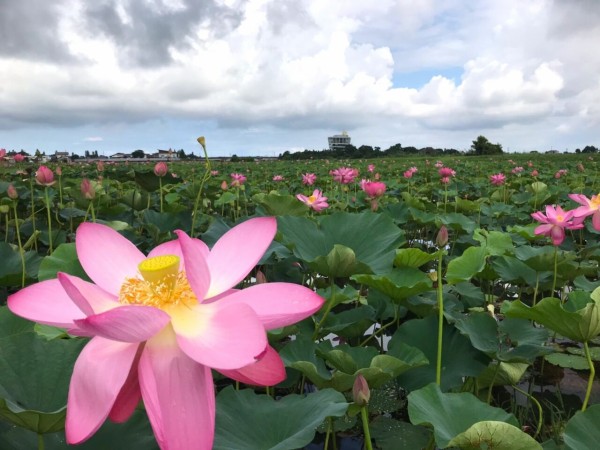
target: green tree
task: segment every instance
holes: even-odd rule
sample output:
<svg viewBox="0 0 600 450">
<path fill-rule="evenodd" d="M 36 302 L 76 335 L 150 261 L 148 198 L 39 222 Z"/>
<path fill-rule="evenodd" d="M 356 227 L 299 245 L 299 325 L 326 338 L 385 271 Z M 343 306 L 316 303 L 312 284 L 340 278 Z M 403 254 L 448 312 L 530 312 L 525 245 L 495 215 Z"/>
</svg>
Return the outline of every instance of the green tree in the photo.
<svg viewBox="0 0 600 450">
<path fill-rule="evenodd" d="M 471 149 L 476 155 L 483 155 L 502 154 L 503 152 L 501 144 L 492 144 L 485 136 L 479 135 L 477 139 L 472 142 Z"/>
<path fill-rule="evenodd" d="M 145 157 L 145 153 L 143 150 L 139 149 L 134 151 L 133 151 L 131 155 L 134 158 L 143 158 Z"/>
</svg>

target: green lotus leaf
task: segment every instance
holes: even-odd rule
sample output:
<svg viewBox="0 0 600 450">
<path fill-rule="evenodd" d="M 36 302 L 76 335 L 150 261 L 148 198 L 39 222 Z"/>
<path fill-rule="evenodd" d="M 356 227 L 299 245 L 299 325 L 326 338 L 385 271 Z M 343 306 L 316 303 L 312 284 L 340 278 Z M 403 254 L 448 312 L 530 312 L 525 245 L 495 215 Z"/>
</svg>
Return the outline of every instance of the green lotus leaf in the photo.
<svg viewBox="0 0 600 450">
<path fill-rule="evenodd" d="M 484 448 L 499 450 L 541 450 L 542 446 L 529 435 L 513 425 L 503 422 L 490 420 L 476 423 L 464 432 L 453 438 L 448 444 L 449 447 L 456 447 L 462 450 L 477 450 Z"/>
<path fill-rule="evenodd" d="M 600 428 L 598 425 L 600 422 L 600 404 L 595 404 L 586 409 L 584 412 L 579 411 L 569 420 L 564 430 L 563 439 L 567 449 L 572 450 L 595 449 L 600 441 Z"/>
<path fill-rule="evenodd" d="M 485 268 L 487 253 L 485 247 L 469 247 L 464 251 L 462 255 L 450 261 L 447 268 L 446 279 L 449 284 L 454 284 L 465 281 L 469 281 Z"/>
<path fill-rule="evenodd" d="M 374 275 L 364 274 L 354 275 L 352 279 L 364 285 L 377 289 L 397 302 L 400 302 L 414 295 L 428 291 L 432 289 L 432 282 L 428 275 L 420 270 L 412 267 L 406 267 L 402 268 L 396 268 L 384 275 Z"/>
<path fill-rule="evenodd" d="M 75 243 L 66 243 L 58 246 L 51 255 L 44 257 L 40 265 L 38 273 L 38 279 L 41 281 L 56 278 L 58 272 L 63 272 L 90 281 L 90 280 L 82 267 L 78 259 Z"/>
<path fill-rule="evenodd" d="M 437 253 L 427 253 L 422 250 L 418 248 L 408 248 L 406 249 L 400 249 L 396 251 L 396 255 L 394 261 L 394 266 L 399 268 L 406 267 L 418 268 L 431 261 L 437 258 Z"/>
</svg>

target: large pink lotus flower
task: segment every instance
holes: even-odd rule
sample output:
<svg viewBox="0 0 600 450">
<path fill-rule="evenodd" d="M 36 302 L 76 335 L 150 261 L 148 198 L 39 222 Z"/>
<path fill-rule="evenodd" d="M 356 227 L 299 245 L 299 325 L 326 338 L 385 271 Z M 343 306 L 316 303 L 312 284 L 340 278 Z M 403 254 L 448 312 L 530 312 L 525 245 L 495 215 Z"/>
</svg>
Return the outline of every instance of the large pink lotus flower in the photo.
<svg viewBox="0 0 600 450">
<path fill-rule="evenodd" d="M 573 216 L 577 218 L 584 218 L 590 215 L 592 216 L 592 225 L 595 230 L 600 231 L 600 195 L 593 195 L 591 199 L 581 194 L 569 194 L 569 197 L 576 202 L 583 205 L 573 210 Z"/>
<path fill-rule="evenodd" d="M 452 169 L 448 167 L 441 167 L 438 172 L 440 177 L 443 178 L 448 178 L 452 177 L 456 175 L 456 172 Z"/>
<path fill-rule="evenodd" d="M 506 179 L 505 175 L 502 173 L 497 173 L 499 174 L 494 174 L 490 176 L 490 181 L 492 185 L 497 186 L 501 186 L 505 183 Z"/>
<path fill-rule="evenodd" d="M 361 183 L 361 189 L 366 193 L 367 197 L 371 199 L 381 197 L 385 193 L 386 189 L 386 185 L 384 182 L 370 181 L 365 181 Z"/>
<path fill-rule="evenodd" d="M 324 196 L 320 190 L 315 189 L 312 194 L 308 197 L 302 194 L 297 194 L 296 198 L 304 203 L 314 210 L 314 211 L 319 212 L 329 207 L 329 205 L 327 202 L 328 198 Z"/>
<path fill-rule="evenodd" d="M 16 153 L 13 158 L 15 159 L 13 160 L 17 163 L 23 162 L 25 160 L 25 156 L 19 153 Z"/>
<path fill-rule="evenodd" d="M 314 173 L 307 173 L 302 175 L 302 184 L 311 186 L 312 185 L 315 183 L 317 177 L 316 176 Z"/>
<path fill-rule="evenodd" d="M 565 211 L 558 205 L 555 207 L 551 205 L 547 205 L 545 211 L 545 215 L 540 211 L 530 214 L 533 218 L 543 224 L 536 227 L 534 231 L 536 235 L 545 235 L 552 239 L 553 245 L 558 246 L 564 241 L 565 235 L 565 229 L 580 229 L 584 227 L 583 222 L 583 217 L 578 218 L 574 216 L 574 210 Z"/>
<path fill-rule="evenodd" d="M 333 180 L 341 184 L 349 184 L 353 182 L 358 175 L 358 170 L 356 169 L 345 167 L 340 167 L 340 168 L 329 171 L 333 178 Z"/>
<path fill-rule="evenodd" d="M 231 185 L 231 186 L 238 187 L 244 184 L 247 179 L 243 174 L 237 173 L 234 173 L 230 174 L 232 180 Z"/>
<path fill-rule="evenodd" d="M 76 232 L 76 248 L 80 263 L 94 284 L 64 273 L 58 273 L 58 278 L 31 285 L 8 297 L 8 306 L 13 313 L 39 323 L 66 328 L 71 334 L 92 337 L 76 361 L 69 389 L 66 422 L 67 443 L 75 444 L 87 440 L 108 417 L 115 422 L 125 422 L 131 415 L 142 398 L 156 438 L 162 450 L 212 449 L 214 433 L 215 402 L 211 368 L 241 382 L 260 385 L 273 385 L 286 378 L 283 363 L 275 350 L 268 345 L 266 331 L 294 323 L 311 315 L 321 307 L 324 300 L 308 288 L 288 283 L 272 283 L 258 284 L 242 290 L 233 289 L 255 266 L 276 234 L 276 218 L 253 218 L 235 227 L 223 235 L 211 250 L 201 241 L 177 230 L 178 239 L 161 244 L 146 256 L 132 243 L 111 228 L 99 224 L 83 223 Z"/>
</svg>

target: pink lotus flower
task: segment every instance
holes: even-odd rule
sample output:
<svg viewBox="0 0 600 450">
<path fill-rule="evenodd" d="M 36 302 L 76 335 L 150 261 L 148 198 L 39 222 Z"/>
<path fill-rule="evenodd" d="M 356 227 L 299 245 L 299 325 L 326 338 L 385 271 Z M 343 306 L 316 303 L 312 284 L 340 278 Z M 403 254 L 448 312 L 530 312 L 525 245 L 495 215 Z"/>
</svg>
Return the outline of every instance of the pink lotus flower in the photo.
<svg viewBox="0 0 600 450">
<path fill-rule="evenodd" d="M 62 170 L 61 166 L 57 166 L 55 169 L 55 173 L 59 176 L 62 176 Z"/>
<path fill-rule="evenodd" d="M 569 194 L 569 197 L 576 202 L 583 205 L 573 210 L 573 216 L 576 218 L 584 218 L 590 215 L 592 216 L 592 225 L 595 230 L 600 231 L 600 195 L 593 195 L 591 199 L 581 194 Z"/>
<path fill-rule="evenodd" d="M 232 179 L 231 186 L 238 187 L 244 184 L 247 179 L 243 174 L 237 173 L 233 173 L 230 175 Z"/>
<path fill-rule="evenodd" d="M 342 184 L 349 184 L 353 182 L 358 175 L 358 170 L 356 169 L 345 167 L 340 167 L 329 172 L 333 177 L 334 181 L 338 182 Z"/>
<path fill-rule="evenodd" d="M 547 205 L 545 215 L 540 211 L 530 214 L 534 219 L 541 223 L 534 231 L 536 235 L 544 235 L 549 237 L 552 239 L 553 245 L 558 246 L 564 241 L 565 235 L 565 229 L 580 229 L 584 227 L 582 217 L 578 218 L 574 217 L 574 210 L 564 211 L 558 204 L 555 208 L 551 205 Z"/>
<path fill-rule="evenodd" d="M 442 177 L 440 180 L 441 183 L 444 184 L 449 184 L 450 182 L 450 177 Z"/>
<path fill-rule="evenodd" d="M 452 169 L 448 167 L 441 167 L 438 172 L 440 177 L 443 178 L 448 178 L 452 177 L 456 175 L 456 172 Z"/>
<path fill-rule="evenodd" d="M 436 168 L 442 168 L 444 166 L 442 162 L 438 160 L 434 165 Z"/>
<path fill-rule="evenodd" d="M 54 178 L 54 174 L 51 169 L 47 167 L 42 165 L 37 170 L 35 175 L 36 183 L 40 185 L 46 186 L 50 186 L 55 183 Z"/>
<path fill-rule="evenodd" d="M 220 173 L 219 172 L 218 170 L 211 170 L 210 174 L 212 175 L 210 176 L 216 176 Z"/>
<path fill-rule="evenodd" d="M 99 172 L 103 172 L 104 170 L 104 162 L 102 161 L 98 161 L 96 164 L 97 171 Z M 128 162 L 129 161 L 125 162 L 128 163 Z"/>
<path fill-rule="evenodd" d="M 81 183 L 80 188 L 80 190 L 85 199 L 91 200 L 95 198 L 95 192 L 96 194 L 94 187 L 88 178 L 84 178 Z"/>
<path fill-rule="evenodd" d="M 319 212 L 329 207 L 329 205 L 327 202 L 328 198 L 322 195 L 322 191 L 315 189 L 312 194 L 312 195 L 308 197 L 302 194 L 297 194 L 296 198 L 304 203 L 315 211 Z"/>
<path fill-rule="evenodd" d="M 16 189 L 13 184 L 9 184 L 8 188 L 7 189 L 7 194 L 9 198 L 13 200 L 17 200 L 19 198 L 18 193 Z"/>
<path fill-rule="evenodd" d="M 281 175 L 275 175 L 274 177 L 273 175 L 272 181 L 277 182 L 279 182 L 284 181 L 284 177 Z"/>
<path fill-rule="evenodd" d="M 374 172 L 375 169 L 375 165 L 373 164 L 369 164 L 367 168 L 368 172 Z"/>
<path fill-rule="evenodd" d="M 386 190 L 386 185 L 382 182 L 365 181 L 361 183 L 361 189 L 366 193 L 368 198 L 377 198 L 383 196 Z"/>
<path fill-rule="evenodd" d="M 156 163 L 153 170 L 155 175 L 159 177 L 164 177 L 168 172 L 168 167 L 166 162 L 161 161 L 161 162 Z"/>
<path fill-rule="evenodd" d="M 316 176 L 314 173 L 307 173 L 302 175 L 302 184 L 311 186 L 312 185 L 315 183 L 317 177 Z"/>
<path fill-rule="evenodd" d="M 0 150 L 0 158 L 4 158 L 6 155 L 6 149 L 2 148 Z"/>
<path fill-rule="evenodd" d="M 524 168 L 521 166 L 516 166 L 518 167 L 514 167 L 511 172 L 513 174 L 519 175 L 522 171 L 523 173 Z"/>
<path fill-rule="evenodd" d="M 496 186 L 500 186 L 504 184 L 506 180 L 505 174 L 501 173 L 497 173 L 499 174 L 494 174 L 490 176 L 490 181 L 492 185 Z"/>
<path fill-rule="evenodd" d="M 17 163 L 23 162 L 25 158 L 25 156 L 19 153 L 16 153 L 14 156 L 14 161 Z"/>
<path fill-rule="evenodd" d="M 554 176 L 556 178 L 554 179 L 559 179 L 564 175 L 566 175 L 568 171 L 565 169 L 561 169 L 557 171 Z"/>
<path fill-rule="evenodd" d="M 131 415 L 142 398 L 156 438 L 162 450 L 211 450 L 214 436 L 215 402 L 211 368 L 239 381 L 260 385 L 274 385 L 286 378 L 283 363 L 275 350 L 267 344 L 266 330 L 282 327 L 306 318 L 321 307 L 323 299 L 307 288 L 289 283 L 272 283 L 258 284 L 242 290 L 233 289 L 255 266 L 276 234 L 276 218 L 252 218 L 224 234 L 211 250 L 200 240 L 191 238 L 181 230 L 176 232 L 178 239 L 161 244 L 145 256 L 135 245 L 107 226 L 89 223 L 80 224 L 76 236 L 76 247 L 79 261 L 94 284 L 61 272 L 56 279 L 43 281 L 23 289 L 9 297 L 8 304 L 12 313 L 40 323 L 66 328 L 72 334 L 92 337 L 77 359 L 70 383 L 66 421 L 66 437 L 69 445 L 83 442 L 96 432 L 107 417 L 116 422 L 125 422 Z"/>
<path fill-rule="evenodd" d="M 404 172 L 403 175 L 405 179 L 408 179 L 412 178 L 413 174 L 414 173 L 410 170 L 408 170 Z"/>
<path fill-rule="evenodd" d="M 531 176 L 534 177 L 535 177 L 539 176 L 539 172 L 535 169 L 531 172 Z"/>
</svg>

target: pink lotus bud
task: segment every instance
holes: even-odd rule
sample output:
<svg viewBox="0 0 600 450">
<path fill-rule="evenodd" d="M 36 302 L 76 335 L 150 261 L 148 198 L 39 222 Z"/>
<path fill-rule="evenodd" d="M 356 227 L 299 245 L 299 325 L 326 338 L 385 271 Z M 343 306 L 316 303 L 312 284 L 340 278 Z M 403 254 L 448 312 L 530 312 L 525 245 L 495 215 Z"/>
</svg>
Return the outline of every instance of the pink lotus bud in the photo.
<svg viewBox="0 0 600 450">
<path fill-rule="evenodd" d="M 359 374 L 355 379 L 352 390 L 354 402 L 359 406 L 363 406 L 367 405 L 370 399 L 370 390 L 367 382 L 363 375 Z"/>
<path fill-rule="evenodd" d="M 166 163 L 164 162 L 158 162 L 154 167 L 154 174 L 160 177 L 164 177 L 168 172 L 168 167 Z"/>
<path fill-rule="evenodd" d="M 227 181 L 223 180 L 221 184 L 221 189 L 224 191 L 228 190 L 228 185 Z"/>
<path fill-rule="evenodd" d="M 4 158 L 6 154 L 6 149 L 2 148 L 1 150 L 0 148 L 0 158 Z"/>
<path fill-rule="evenodd" d="M 448 242 L 448 231 L 445 225 L 442 225 L 442 226 L 439 231 L 436 238 L 436 245 L 440 248 L 445 247 Z"/>
<path fill-rule="evenodd" d="M 25 158 L 23 154 L 18 153 L 14 155 L 14 161 L 17 163 L 23 162 Z"/>
<path fill-rule="evenodd" d="M 538 171 L 534 169 L 531 173 L 531 174 L 533 177 L 537 177 L 539 175 Z"/>
<path fill-rule="evenodd" d="M 62 176 L 62 170 L 60 166 L 57 166 L 55 170 L 55 172 L 58 176 Z"/>
<path fill-rule="evenodd" d="M 36 181 L 37 184 L 45 186 L 50 186 L 54 184 L 54 174 L 51 169 L 45 166 L 40 166 L 37 171 L 35 175 Z"/>
<path fill-rule="evenodd" d="M 84 178 L 81 183 L 80 187 L 82 195 L 86 198 L 86 199 L 91 200 L 95 198 L 95 190 L 89 179 L 85 178 Z"/>
<path fill-rule="evenodd" d="M 262 284 L 267 283 L 267 279 L 265 275 L 261 270 L 257 270 L 256 277 L 256 283 L 258 284 Z"/>
<path fill-rule="evenodd" d="M 96 165 L 98 173 L 104 171 L 104 165 L 103 161 L 98 161 Z"/>
<path fill-rule="evenodd" d="M 10 184 L 7 189 L 7 194 L 10 199 L 15 200 L 19 198 L 18 193 L 16 189 L 13 185 L 14 184 Z"/>
</svg>

